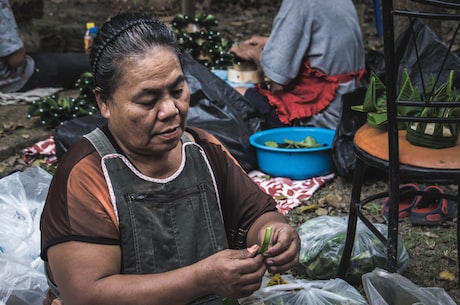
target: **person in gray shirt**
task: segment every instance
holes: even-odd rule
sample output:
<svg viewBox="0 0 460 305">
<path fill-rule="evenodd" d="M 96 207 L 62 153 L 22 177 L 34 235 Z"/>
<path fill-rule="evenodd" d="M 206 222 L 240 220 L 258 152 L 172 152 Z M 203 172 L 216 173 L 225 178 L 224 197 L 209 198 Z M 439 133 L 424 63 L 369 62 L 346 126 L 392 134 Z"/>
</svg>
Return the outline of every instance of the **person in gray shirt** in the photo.
<svg viewBox="0 0 460 305">
<path fill-rule="evenodd" d="M 0 93 L 24 92 L 37 88 L 43 88 L 50 87 L 68 89 L 75 88 L 75 84 L 78 79 L 84 72 L 91 71 L 88 57 L 82 52 L 45 52 L 41 51 L 33 52 L 27 52 L 23 41 L 19 32 L 14 13 L 8 0 L 0 0 Z"/>
<path fill-rule="evenodd" d="M 14 15 L 8 0 L 0 0 L 0 91 L 6 93 L 15 92 L 24 86 L 33 73 L 34 69 L 34 60 L 29 56 L 26 53 L 23 42 L 19 34 L 18 29 Z"/>
<path fill-rule="evenodd" d="M 268 84 L 261 83 L 252 88 L 244 87 L 235 87 L 239 92 L 244 95 L 255 108 L 267 118 L 265 129 L 290 125 L 312 126 L 335 129 L 339 123 L 342 110 L 342 95 L 354 90 L 365 73 L 365 56 L 359 20 L 352 0 L 283 0 L 280 8 L 273 22 L 272 30 L 269 37 L 253 36 L 239 45 L 232 47 L 231 51 L 239 58 L 255 61 L 269 80 Z"/>
</svg>

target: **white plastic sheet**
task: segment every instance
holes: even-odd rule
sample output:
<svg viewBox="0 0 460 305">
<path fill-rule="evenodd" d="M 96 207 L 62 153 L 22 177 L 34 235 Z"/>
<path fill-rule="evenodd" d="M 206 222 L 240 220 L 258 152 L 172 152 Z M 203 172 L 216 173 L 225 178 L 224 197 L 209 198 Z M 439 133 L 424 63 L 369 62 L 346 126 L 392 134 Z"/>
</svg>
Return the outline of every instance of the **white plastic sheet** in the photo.
<svg viewBox="0 0 460 305">
<path fill-rule="evenodd" d="M 240 305 L 302 305 L 306 304 L 311 305 L 367 305 L 368 303 L 364 298 L 355 288 L 345 281 L 339 278 L 327 280 L 318 280 L 296 279 L 288 274 L 281 277 L 288 283 L 271 286 L 267 286 L 267 277 L 264 277 L 261 287 L 250 296 L 246 298 L 239 299 Z"/>
<path fill-rule="evenodd" d="M 455 301 L 450 297 L 444 289 L 436 287 L 419 287 L 411 281 L 400 274 L 396 273 L 390 273 L 377 267 L 374 271 L 364 274 L 362 278 L 363 283 L 363 287 L 371 305 L 412 305 L 416 304 L 431 305 L 456 305 Z"/>
<path fill-rule="evenodd" d="M 41 168 L 33 166 L 22 172 L 17 172 L 0 179 L 0 305 L 42 305 L 48 286 L 44 270 L 44 264 L 40 257 L 40 235 L 39 224 L 41 215 L 51 179 L 51 175 Z"/>
</svg>

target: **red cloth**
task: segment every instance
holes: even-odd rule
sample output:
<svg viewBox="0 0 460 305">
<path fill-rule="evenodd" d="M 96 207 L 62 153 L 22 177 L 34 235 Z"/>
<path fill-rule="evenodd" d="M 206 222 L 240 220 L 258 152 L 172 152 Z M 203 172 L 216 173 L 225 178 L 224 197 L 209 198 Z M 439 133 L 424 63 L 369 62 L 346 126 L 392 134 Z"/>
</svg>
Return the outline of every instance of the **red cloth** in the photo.
<svg viewBox="0 0 460 305">
<path fill-rule="evenodd" d="M 56 149 L 54 139 L 52 136 L 42 141 L 38 142 L 31 147 L 25 148 L 22 152 L 22 159 L 28 164 L 32 164 L 37 158 L 43 157 L 45 162 L 49 164 L 53 164 L 57 160 L 56 153 Z"/>
<path fill-rule="evenodd" d="M 286 214 L 294 208 L 306 203 L 314 193 L 317 190 L 327 182 L 335 177 L 334 173 L 323 176 L 314 177 L 303 180 L 294 180 L 284 177 L 273 177 L 267 178 L 267 174 L 257 170 L 256 170 L 249 173 L 249 175 L 256 184 L 265 192 L 270 195 L 276 200 L 278 213 Z"/>
<path fill-rule="evenodd" d="M 330 76 L 322 72 L 311 67 L 309 61 L 305 61 L 302 66 L 298 76 L 283 90 L 273 92 L 262 88 L 260 84 L 257 84 L 257 88 L 261 94 L 267 96 L 270 105 L 274 106 L 281 122 L 285 124 L 290 124 L 294 120 L 312 116 L 318 113 L 327 107 L 334 99 L 336 95 L 336 91 L 340 83 L 348 82 L 356 78 L 356 82 L 363 76 L 366 71 L 364 69 L 357 72 L 350 72 L 342 74 Z"/>
</svg>

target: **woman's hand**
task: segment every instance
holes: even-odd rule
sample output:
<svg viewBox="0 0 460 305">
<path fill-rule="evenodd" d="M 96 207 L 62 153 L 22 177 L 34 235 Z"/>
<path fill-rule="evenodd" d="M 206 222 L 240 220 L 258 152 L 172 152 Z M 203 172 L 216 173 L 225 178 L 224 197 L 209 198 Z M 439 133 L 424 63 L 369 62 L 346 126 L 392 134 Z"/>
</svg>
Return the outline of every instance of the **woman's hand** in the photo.
<svg viewBox="0 0 460 305">
<path fill-rule="evenodd" d="M 263 49 L 268 39 L 268 37 L 264 36 L 255 35 L 250 38 L 244 41 L 243 44 L 255 46 L 260 47 L 258 48 Z"/>
<path fill-rule="evenodd" d="M 262 255 L 257 255 L 258 245 L 240 250 L 233 250 L 227 249 L 216 253 L 191 265 L 165 272 L 150 274 L 120 274 L 120 269 L 122 257 L 121 250 L 117 245 L 100 245 L 88 243 L 71 241 L 52 246 L 47 252 L 54 281 L 58 287 L 64 304 L 70 305 L 77 304 L 108 304 L 112 305 L 123 304 L 159 304 L 163 305 L 174 304 L 188 304 L 197 299 L 207 295 L 214 294 L 224 297 L 238 298 L 248 296 L 260 288 L 263 276 L 267 269 Z"/>
<path fill-rule="evenodd" d="M 232 46 L 229 51 L 233 53 L 238 57 L 247 60 L 253 61 L 258 64 L 259 64 L 260 60 L 260 55 L 262 51 L 262 49 L 256 46 L 251 45 L 247 44 L 242 44 L 240 45 Z"/>
<path fill-rule="evenodd" d="M 26 60 L 26 53 L 24 48 L 21 48 L 5 57 L 7 62 L 10 67 L 15 68 L 22 65 Z"/>
<path fill-rule="evenodd" d="M 206 285 L 212 285 L 211 290 L 217 295 L 234 298 L 239 298 L 249 296 L 256 290 L 260 288 L 262 279 L 267 269 L 264 263 L 264 259 L 262 255 L 256 255 L 260 246 L 255 245 L 249 248 L 241 250 L 224 250 L 213 255 L 205 259 L 199 263 L 202 267 L 207 277 Z"/>
<path fill-rule="evenodd" d="M 62 301 L 59 299 L 54 299 L 51 304 L 52 305 L 63 305 Z"/>
<path fill-rule="evenodd" d="M 287 271 L 298 264 L 300 251 L 300 238 L 296 230 L 290 225 L 288 223 L 285 217 L 277 211 L 268 212 L 260 216 L 258 220 L 252 225 L 248 233 L 247 244 L 256 243 L 260 246 L 264 240 L 265 230 L 268 226 L 272 228 L 272 233 L 268 249 L 262 254 L 266 265 L 270 273 L 282 273 Z"/>
<path fill-rule="evenodd" d="M 298 233 L 293 227 L 286 223 L 278 222 L 270 224 L 273 230 L 268 249 L 263 254 L 269 272 L 273 274 L 276 273 L 284 273 L 298 264 L 300 251 L 300 239 Z M 264 230 L 259 233 L 260 240 L 263 240 Z"/>
<path fill-rule="evenodd" d="M 239 45 L 232 46 L 229 51 L 235 54 L 236 56 L 246 60 L 251 60 L 255 62 L 259 67 L 261 53 L 269 37 L 259 36 L 252 36 L 251 38 L 245 41 Z"/>
</svg>

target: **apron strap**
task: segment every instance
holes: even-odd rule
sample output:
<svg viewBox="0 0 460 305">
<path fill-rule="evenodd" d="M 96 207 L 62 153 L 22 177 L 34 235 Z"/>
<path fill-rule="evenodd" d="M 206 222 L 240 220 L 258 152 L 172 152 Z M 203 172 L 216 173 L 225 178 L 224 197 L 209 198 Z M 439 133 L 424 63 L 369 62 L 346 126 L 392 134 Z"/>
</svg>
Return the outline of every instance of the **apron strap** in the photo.
<svg viewBox="0 0 460 305">
<path fill-rule="evenodd" d="M 84 137 L 88 139 L 96 149 L 100 155 L 102 157 L 103 157 L 108 154 L 115 153 L 117 152 L 107 137 L 104 133 L 100 128 L 95 128 L 94 130 L 89 133 L 84 135 Z"/>
</svg>

